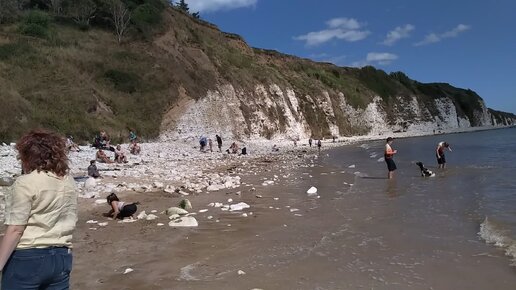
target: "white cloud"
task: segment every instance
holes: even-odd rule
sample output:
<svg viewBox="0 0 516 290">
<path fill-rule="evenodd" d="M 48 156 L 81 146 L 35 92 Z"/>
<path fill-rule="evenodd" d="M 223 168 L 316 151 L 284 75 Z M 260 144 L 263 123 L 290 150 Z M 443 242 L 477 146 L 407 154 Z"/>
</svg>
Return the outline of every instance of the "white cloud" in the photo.
<svg viewBox="0 0 516 290">
<path fill-rule="evenodd" d="M 258 0 L 186 0 L 189 7 L 190 11 L 195 12 L 211 12 L 219 10 L 228 10 L 247 7 L 254 6 L 256 5 Z"/>
<path fill-rule="evenodd" d="M 399 26 L 394 29 L 387 34 L 386 38 L 382 43 L 385 45 L 391 46 L 392 45 L 401 39 L 409 37 L 411 32 L 415 29 L 415 26 L 414 26 L 410 24 L 406 24 L 405 26 Z"/>
<path fill-rule="evenodd" d="M 351 66 L 356 67 L 361 67 L 369 65 L 387 65 L 389 64 L 393 61 L 398 59 L 399 57 L 395 54 L 383 52 L 381 53 L 375 52 L 371 52 L 369 53 L 368 53 L 365 60 L 363 60 L 357 61 L 352 63 Z"/>
<path fill-rule="evenodd" d="M 306 45 L 311 46 L 319 45 L 334 39 L 345 40 L 343 41 L 353 42 L 361 40 L 367 37 L 371 33 L 366 30 L 361 30 L 362 26 L 357 20 L 350 18 L 335 18 L 328 21 L 327 22 L 328 29 L 323 30 L 314 32 L 310 32 L 304 35 L 294 37 L 295 40 L 300 40 L 305 41 Z"/>
<path fill-rule="evenodd" d="M 398 56 L 394 54 L 390 53 L 380 53 L 372 52 L 367 54 L 366 61 L 370 63 L 377 63 L 382 65 L 386 65 L 399 58 L 398 57 Z"/>
<path fill-rule="evenodd" d="M 421 41 L 414 44 L 415 46 L 419 46 L 426 45 L 439 42 L 447 38 L 454 38 L 458 36 L 459 34 L 468 30 L 471 29 L 471 26 L 462 24 L 459 24 L 454 28 L 450 30 L 440 34 L 431 33 L 425 36 L 425 38 Z"/>
</svg>

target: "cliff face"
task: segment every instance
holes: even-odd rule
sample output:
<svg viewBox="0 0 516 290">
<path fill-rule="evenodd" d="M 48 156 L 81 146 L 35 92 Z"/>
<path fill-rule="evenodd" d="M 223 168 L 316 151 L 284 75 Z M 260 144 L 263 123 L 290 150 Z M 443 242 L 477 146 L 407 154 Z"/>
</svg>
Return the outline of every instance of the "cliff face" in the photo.
<svg viewBox="0 0 516 290">
<path fill-rule="evenodd" d="M 425 84 L 412 80 L 402 73 L 387 74 L 372 67 L 359 68 L 345 68 L 298 58 L 273 51 L 251 48 L 237 35 L 223 33 L 213 25 L 193 18 L 173 9 L 167 9 L 163 18 L 163 30 L 155 35 L 153 39 L 144 41 L 130 41 L 120 46 L 109 31 L 98 29 L 84 31 L 65 25 L 53 23 L 53 39 L 37 39 L 20 35 L 15 26 L 0 26 L 0 98 L 4 104 L 0 109 L 0 141 L 12 141 L 28 129 L 39 126 L 50 127 L 87 141 L 101 128 L 107 130 L 114 138 L 123 139 L 130 127 L 146 138 L 158 138 L 163 139 L 196 137 L 203 135 L 223 134 L 226 138 L 253 139 L 297 138 L 386 134 L 393 131 L 429 132 L 435 130 L 476 126 L 504 126 L 516 124 L 516 115 L 487 109 L 482 99 L 473 91 L 456 88 L 443 83 Z"/>
</svg>

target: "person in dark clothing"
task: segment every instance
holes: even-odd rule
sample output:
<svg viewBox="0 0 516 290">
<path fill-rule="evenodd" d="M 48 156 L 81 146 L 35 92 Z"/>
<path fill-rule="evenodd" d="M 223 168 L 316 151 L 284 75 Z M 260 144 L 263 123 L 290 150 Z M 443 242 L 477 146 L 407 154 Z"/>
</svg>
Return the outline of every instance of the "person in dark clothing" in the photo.
<svg viewBox="0 0 516 290">
<path fill-rule="evenodd" d="M 138 202 L 129 204 L 125 202 L 120 201 L 116 194 L 115 193 L 111 193 L 107 198 L 107 203 L 110 205 L 111 209 L 107 214 L 104 214 L 107 216 L 122 220 L 127 217 L 131 217 L 136 213 L 137 209 Z"/>
<path fill-rule="evenodd" d="M 309 138 L 308 143 L 309 141 L 309 146 L 312 147 L 312 145 L 313 139 L 311 138 Z"/>
<path fill-rule="evenodd" d="M 88 169 L 88 176 L 96 178 L 99 178 L 100 176 L 100 174 L 96 166 L 96 162 L 95 160 L 91 160 Z"/>
<path fill-rule="evenodd" d="M 218 135 L 216 135 L 216 140 L 218 145 L 219 151 L 219 152 L 223 152 L 221 151 L 222 145 L 222 138 Z"/>
</svg>

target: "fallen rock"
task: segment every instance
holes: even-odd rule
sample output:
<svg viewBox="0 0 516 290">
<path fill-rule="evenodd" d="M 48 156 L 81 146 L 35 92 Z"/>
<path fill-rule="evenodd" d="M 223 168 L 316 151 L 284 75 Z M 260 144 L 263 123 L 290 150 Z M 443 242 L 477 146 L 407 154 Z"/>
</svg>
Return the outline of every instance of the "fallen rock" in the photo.
<svg viewBox="0 0 516 290">
<path fill-rule="evenodd" d="M 191 209 L 192 209 L 192 207 L 191 203 L 188 199 L 184 199 L 179 203 L 179 207 L 186 210 Z"/>
<path fill-rule="evenodd" d="M 169 216 L 176 214 L 181 215 L 189 214 L 187 213 L 189 212 L 181 208 L 177 207 L 170 207 L 164 212 Z"/>
<path fill-rule="evenodd" d="M 249 207 L 251 206 L 243 202 L 239 202 L 241 203 L 235 204 L 230 205 L 230 206 L 229 210 L 232 211 L 240 211 L 247 208 L 251 208 Z"/>
<path fill-rule="evenodd" d="M 127 268 L 127 270 L 126 268 L 123 274 L 127 274 L 132 272 L 135 271 L 131 268 Z"/>
<path fill-rule="evenodd" d="M 158 218 L 159 217 L 153 214 L 149 214 L 145 219 L 149 221 L 152 220 L 154 220 Z"/>
<path fill-rule="evenodd" d="M 187 217 L 182 217 L 178 219 L 175 219 L 169 222 L 169 226 L 174 227 L 196 227 L 198 226 L 198 222 L 197 221 L 194 217 L 189 216 Z"/>
<path fill-rule="evenodd" d="M 311 196 L 316 196 L 317 194 L 317 188 L 312 186 L 308 191 L 307 189 L 307 192 L 308 196 L 313 197 Z"/>
<path fill-rule="evenodd" d="M 3 177 L 1 178 L 0 179 L 0 186 L 10 186 L 14 183 L 15 179 L 10 177 Z"/>
<path fill-rule="evenodd" d="M 95 178 L 91 177 L 90 177 L 85 181 L 84 186 L 84 188 L 87 189 L 93 189 L 95 187 L 97 183 Z"/>
<path fill-rule="evenodd" d="M 147 217 L 147 215 L 145 211 L 143 211 L 139 213 L 137 217 L 138 220 L 146 219 Z"/>
</svg>

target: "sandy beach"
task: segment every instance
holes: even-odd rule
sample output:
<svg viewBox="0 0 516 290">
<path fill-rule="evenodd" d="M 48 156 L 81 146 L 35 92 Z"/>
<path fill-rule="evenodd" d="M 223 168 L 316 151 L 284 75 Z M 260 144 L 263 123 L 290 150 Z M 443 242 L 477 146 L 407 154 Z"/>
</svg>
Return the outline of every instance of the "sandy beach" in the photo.
<svg viewBox="0 0 516 290">
<path fill-rule="evenodd" d="M 365 289 L 427 289 L 427 285 L 440 285 L 442 290 L 468 285 L 480 288 L 494 283 L 503 289 L 514 280 L 512 270 L 501 257 L 489 262 L 502 270 L 477 275 L 476 279 L 458 280 L 439 269 L 439 259 L 457 259 L 445 252 L 439 253 L 423 266 L 415 260 L 418 250 L 432 252 L 434 244 L 422 241 L 413 256 L 405 257 L 404 238 L 384 235 L 393 241 L 382 240 L 378 234 L 386 231 L 385 224 L 377 225 L 374 220 L 383 213 L 368 213 L 369 206 L 360 196 L 367 193 L 354 190 L 358 175 L 353 165 L 347 170 L 331 166 L 329 149 L 359 141 L 382 139 L 382 135 L 323 142 L 323 150 L 300 143 L 295 148 L 292 142 L 246 142 L 250 155 L 241 156 L 215 152 L 201 152 L 194 142 L 144 143 L 142 155 L 131 156 L 127 164 L 98 164 L 104 177 L 92 186 L 85 186 L 86 167 L 96 151 L 83 145 L 82 151 L 70 153 L 73 175 L 77 178 L 80 195 L 79 219 L 74 237 L 74 266 L 72 276 L 72 289 Z M 104 198 L 111 192 L 116 192 L 122 201 L 139 202 L 137 215 L 141 218 L 122 222 L 101 215 L 109 210 Z M 165 210 L 176 206 L 186 198 L 193 206 L 188 215 L 197 219 L 198 227 L 175 227 Z M 20 172 L 12 145 L 3 145 L 1 151 L 0 165 L 7 176 Z M 474 274 L 479 257 L 498 257 L 499 253 L 479 252 L 480 243 L 471 248 L 471 263 L 461 271 Z M 315 195 L 306 194 L 311 185 L 319 188 Z M 433 281 L 432 275 L 440 275 L 442 282 Z M 279 152 L 271 152 L 273 143 L 279 146 Z M 243 209 L 232 210 L 232 206 L 245 204 Z M 395 232 L 399 230 L 392 223 L 388 230 Z M 396 137 L 409 137 L 399 132 Z M 384 210 L 394 211 L 390 206 Z M 3 192 L 8 188 L 0 187 Z"/>
</svg>

